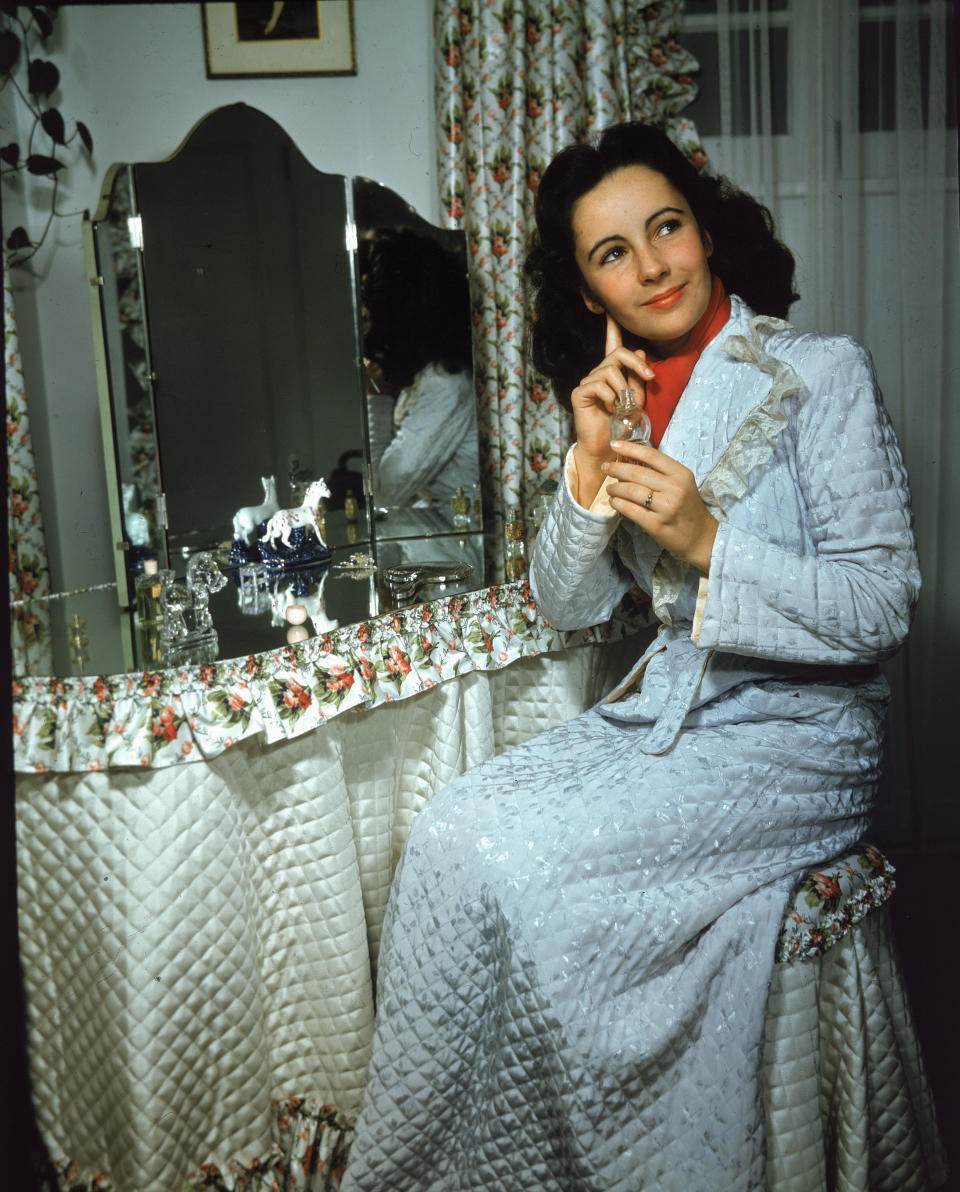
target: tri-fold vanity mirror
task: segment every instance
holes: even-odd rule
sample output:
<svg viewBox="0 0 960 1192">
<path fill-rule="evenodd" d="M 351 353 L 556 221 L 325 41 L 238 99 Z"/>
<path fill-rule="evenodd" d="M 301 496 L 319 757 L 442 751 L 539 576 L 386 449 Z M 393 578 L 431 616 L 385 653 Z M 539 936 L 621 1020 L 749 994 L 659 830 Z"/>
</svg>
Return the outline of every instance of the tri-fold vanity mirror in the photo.
<svg viewBox="0 0 960 1192">
<path fill-rule="evenodd" d="M 322 173 L 311 165 L 276 122 L 247 105 L 234 104 L 207 115 L 168 161 L 115 165 L 107 176 L 99 209 L 84 227 L 93 284 L 91 292 L 119 605 L 131 669 L 262 651 L 305 636 L 283 613 L 291 603 L 304 610 L 311 630 L 363 620 L 424 585 L 472 589 L 484 582 L 476 413 L 465 234 L 429 225 L 396 192 L 365 178 Z M 145 635 L 134 614 L 138 593 L 148 587 L 177 614 L 181 645 Z"/>
</svg>

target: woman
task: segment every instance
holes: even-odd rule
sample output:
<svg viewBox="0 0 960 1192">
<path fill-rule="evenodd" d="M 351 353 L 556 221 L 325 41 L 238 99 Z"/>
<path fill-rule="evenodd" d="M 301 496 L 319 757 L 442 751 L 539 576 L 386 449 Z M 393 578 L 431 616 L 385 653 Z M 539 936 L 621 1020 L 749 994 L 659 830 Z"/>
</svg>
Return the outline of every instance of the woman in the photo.
<svg viewBox="0 0 960 1192">
<path fill-rule="evenodd" d="M 383 229 L 361 243 L 361 269 L 365 322 L 364 347 L 367 358 L 367 380 L 373 396 L 367 399 L 375 468 L 374 493 L 377 504 L 389 506 L 447 504 L 460 487 L 469 493 L 479 481 L 478 446 L 468 291 L 464 262 L 431 237 L 407 228 Z M 389 422 L 383 417 L 385 406 L 389 411 Z M 395 401 L 383 394 L 397 395 Z"/>
<path fill-rule="evenodd" d="M 765 1002 L 781 917 L 798 873 L 854 845 L 870 821 L 887 690 L 876 663 L 900 646 L 919 591 L 906 476 L 866 352 L 849 339 L 797 333 L 778 319 L 792 302 L 792 257 L 775 239 L 766 211 L 726 183 L 700 176 L 659 131 L 626 124 L 558 155 L 542 179 L 530 271 L 538 290 L 534 356 L 572 406 L 576 435 L 559 495 L 539 534 L 530 574 L 540 608 L 561 629 L 602 621 L 634 583 L 650 594 L 660 633 L 623 684 L 596 708 L 463 776 L 435 798 L 414 823 L 394 884 L 382 951 L 376 1040 L 346 1188 L 752 1191 L 764 1187 L 764 1146 L 759 1081 Z M 625 387 L 635 388 L 653 424 L 653 445 L 609 440 L 609 411 Z"/>
</svg>

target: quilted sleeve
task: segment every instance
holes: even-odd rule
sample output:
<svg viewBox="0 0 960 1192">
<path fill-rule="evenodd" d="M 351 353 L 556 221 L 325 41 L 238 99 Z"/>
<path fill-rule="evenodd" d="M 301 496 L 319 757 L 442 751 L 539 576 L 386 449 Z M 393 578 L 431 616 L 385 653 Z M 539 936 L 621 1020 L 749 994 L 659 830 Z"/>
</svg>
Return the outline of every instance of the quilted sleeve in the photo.
<svg viewBox="0 0 960 1192">
<path fill-rule="evenodd" d="M 895 651 L 907 634 L 921 586 L 912 523 L 908 481 L 897 439 L 879 395 L 869 355 L 851 339 L 830 339 L 812 382 L 804 376 L 810 390 L 797 415 L 797 476 L 812 547 L 800 554 L 728 522 L 721 523 L 713 551 L 698 641 L 701 646 L 771 659 L 817 663 L 855 664 L 876 661 Z"/>
<path fill-rule="evenodd" d="M 566 469 L 555 501 L 538 532 L 530 566 L 530 581 L 538 605 L 542 613 L 555 628 L 562 630 L 582 628 L 605 621 L 634 581 L 609 544 L 612 535 L 620 520 L 618 515 L 608 516 L 580 507 L 569 489 L 569 473 Z"/>
</svg>

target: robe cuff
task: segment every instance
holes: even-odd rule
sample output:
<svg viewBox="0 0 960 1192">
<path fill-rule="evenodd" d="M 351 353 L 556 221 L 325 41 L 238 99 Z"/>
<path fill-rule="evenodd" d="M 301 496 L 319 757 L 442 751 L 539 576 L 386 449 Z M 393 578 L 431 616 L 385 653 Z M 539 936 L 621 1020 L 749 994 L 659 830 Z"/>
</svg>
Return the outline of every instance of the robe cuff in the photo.
<svg viewBox="0 0 960 1192">
<path fill-rule="evenodd" d="M 589 507 L 581 505 L 581 509 L 586 507 L 588 512 L 605 517 L 617 516 L 616 512 L 609 503 L 608 493 L 609 487 L 615 480 L 611 477 L 606 477 L 602 483 L 593 501 Z M 579 506 L 579 478 L 574 445 L 568 452 L 565 464 L 565 476 L 568 489 L 572 498 Z"/>
<path fill-rule="evenodd" d="M 692 625 L 691 637 L 695 642 L 699 642 L 700 633 L 704 616 L 708 593 L 709 583 L 707 576 L 702 576 L 699 582 L 696 604 Z"/>
</svg>

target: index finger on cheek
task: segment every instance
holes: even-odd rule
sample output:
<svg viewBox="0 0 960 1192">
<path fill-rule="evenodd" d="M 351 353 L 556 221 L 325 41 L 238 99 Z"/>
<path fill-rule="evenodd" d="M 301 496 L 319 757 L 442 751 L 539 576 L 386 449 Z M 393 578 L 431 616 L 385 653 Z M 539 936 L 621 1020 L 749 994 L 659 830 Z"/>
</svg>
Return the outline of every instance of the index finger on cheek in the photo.
<svg viewBox="0 0 960 1192">
<path fill-rule="evenodd" d="M 606 313 L 605 355 L 609 356 L 614 351 L 618 348 L 622 347 L 622 339 L 621 330 L 615 319 L 608 313 Z"/>
</svg>

